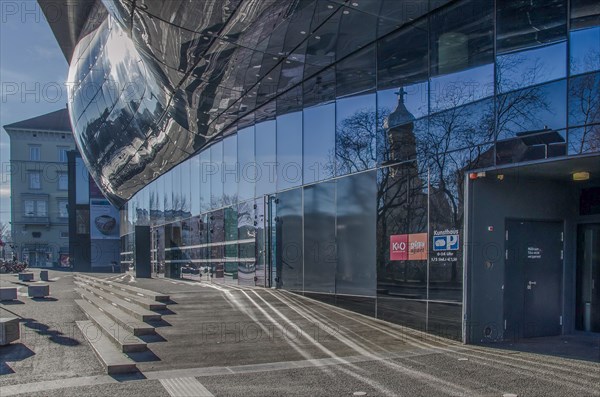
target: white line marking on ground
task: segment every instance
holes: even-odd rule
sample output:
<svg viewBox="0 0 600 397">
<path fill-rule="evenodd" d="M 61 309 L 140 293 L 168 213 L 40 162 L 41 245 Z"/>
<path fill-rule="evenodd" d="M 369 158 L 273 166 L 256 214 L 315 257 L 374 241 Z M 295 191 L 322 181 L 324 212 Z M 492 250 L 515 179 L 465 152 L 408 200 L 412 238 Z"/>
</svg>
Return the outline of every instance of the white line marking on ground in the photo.
<svg viewBox="0 0 600 397">
<path fill-rule="evenodd" d="M 187 378 L 182 378 L 160 379 L 160 382 L 170 396 L 175 397 L 214 397 L 214 395 L 207 389 L 194 377 L 185 377 Z"/>
</svg>

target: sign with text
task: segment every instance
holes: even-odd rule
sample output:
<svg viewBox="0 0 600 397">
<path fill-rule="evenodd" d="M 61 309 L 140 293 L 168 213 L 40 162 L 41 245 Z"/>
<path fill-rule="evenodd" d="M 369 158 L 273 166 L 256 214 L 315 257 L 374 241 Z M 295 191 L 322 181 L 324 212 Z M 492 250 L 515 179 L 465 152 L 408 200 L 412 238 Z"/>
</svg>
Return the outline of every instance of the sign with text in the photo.
<svg viewBox="0 0 600 397">
<path fill-rule="evenodd" d="M 443 230 L 434 230 L 433 235 L 433 250 L 430 262 L 442 264 L 450 264 L 458 262 L 458 252 L 460 249 L 460 233 L 458 229 L 447 229 Z"/>
<path fill-rule="evenodd" d="M 427 260 L 428 256 L 428 233 L 420 233 L 418 234 L 412 234 L 394 235 L 390 236 L 390 260 L 395 261 Z"/>
</svg>

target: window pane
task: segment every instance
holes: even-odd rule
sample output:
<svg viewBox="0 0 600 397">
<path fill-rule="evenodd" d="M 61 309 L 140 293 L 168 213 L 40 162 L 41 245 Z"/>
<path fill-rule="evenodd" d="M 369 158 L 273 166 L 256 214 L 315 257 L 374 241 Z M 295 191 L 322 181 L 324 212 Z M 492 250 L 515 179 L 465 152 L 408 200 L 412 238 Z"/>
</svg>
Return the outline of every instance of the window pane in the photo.
<svg viewBox="0 0 600 397">
<path fill-rule="evenodd" d="M 276 149 L 277 141 L 276 134 L 277 122 L 274 120 L 270 120 L 256 125 L 255 142 L 255 164 L 257 172 L 256 177 L 256 197 L 260 197 L 264 195 L 275 191 L 276 179 L 276 160 L 277 162 Z M 247 171 L 252 177 L 252 167 L 248 167 Z"/>
<path fill-rule="evenodd" d="M 25 200 L 24 203 L 24 215 L 27 216 L 35 216 L 35 202 L 32 200 Z"/>
<path fill-rule="evenodd" d="M 376 245 L 377 195 L 376 172 L 373 171 L 343 178 L 337 180 L 336 205 L 337 254 L 336 289 L 337 294 L 357 295 L 374 297 L 376 290 Z"/>
<path fill-rule="evenodd" d="M 47 202 L 45 201 L 38 201 L 36 202 L 37 206 L 37 216 L 43 217 L 47 216 Z"/>
<path fill-rule="evenodd" d="M 591 125 L 579 128 L 573 128 L 569 129 L 569 134 L 568 138 L 569 146 L 569 154 L 574 155 L 596 152 L 600 152 L 600 123 L 595 125 Z"/>
<path fill-rule="evenodd" d="M 302 155 L 303 131 L 303 112 L 296 112 L 283 115 L 277 117 L 277 137 L 276 141 L 277 149 L 277 190 L 283 190 L 301 185 L 303 176 L 303 159 Z"/>
<path fill-rule="evenodd" d="M 497 3 L 497 52 L 506 52 L 533 46 L 555 42 L 566 38 L 566 25 L 567 13 L 566 0 L 548 0 L 528 1 L 521 0 L 517 1 L 501 1 Z"/>
<path fill-rule="evenodd" d="M 224 278 L 228 281 L 233 281 L 238 279 L 238 264 L 237 260 L 238 256 L 238 244 L 228 244 L 224 246 Z M 230 242 L 234 242 L 238 240 L 238 221 L 237 206 L 224 208 L 224 231 L 225 241 Z"/>
<path fill-rule="evenodd" d="M 573 75 L 600 70 L 600 27 L 594 27 L 592 28 L 579 30 L 570 32 L 570 73 Z"/>
<path fill-rule="evenodd" d="M 256 253 L 255 249 L 256 245 L 255 234 L 254 200 L 239 204 L 237 213 L 238 217 L 237 222 L 237 228 L 239 244 L 238 247 L 238 255 L 239 259 L 238 268 L 238 283 L 241 285 L 247 285 L 254 286 L 255 282 L 256 270 L 255 266 L 256 262 Z"/>
<path fill-rule="evenodd" d="M 223 143 L 221 140 L 210 147 L 210 178 L 211 192 L 210 208 L 217 208 L 223 205 L 223 180 L 222 176 L 223 164 Z"/>
<path fill-rule="evenodd" d="M 294 189 L 277 194 L 277 235 L 276 239 L 277 269 L 276 282 L 284 289 L 301 291 L 303 287 L 303 224 L 302 189 Z"/>
<path fill-rule="evenodd" d="M 583 28 L 600 24 L 600 3 L 596 0 L 570 0 L 571 8 L 571 29 L 576 28 Z"/>
<path fill-rule="evenodd" d="M 255 190 L 255 184 L 259 176 L 255 160 L 255 127 L 253 126 L 238 131 L 237 138 L 238 156 L 237 160 L 238 166 L 239 179 L 238 200 L 243 201 L 254 198 Z"/>
<path fill-rule="evenodd" d="M 337 123 L 335 143 L 336 161 L 336 175 L 344 175 L 369 169 L 374 167 L 376 163 L 376 129 L 377 125 L 376 114 L 376 94 L 371 94 L 362 95 L 338 99 L 336 107 L 336 115 Z"/>
<path fill-rule="evenodd" d="M 59 216 L 59 217 L 63 218 L 67 218 L 68 216 L 68 211 L 67 207 L 68 205 L 68 201 L 67 201 L 62 200 L 58 202 Z"/>
<path fill-rule="evenodd" d="M 211 176 L 214 172 L 214 166 L 211 162 L 211 150 L 210 148 L 203 151 L 199 154 L 200 168 L 200 210 L 202 214 L 209 211 L 211 207 Z"/>
<path fill-rule="evenodd" d="M 200 155 L 195 155 L 190 161 L 190 177 L 189 181 L 190 185 L 191 204 L 190 206 L 192 215 L 195 216 L 199 215 L 201 212 L 201 198 L 200 175 Z"/>
<path fill-rule="evenodd" d="M 498 134 L 498 139 L 512 138 L 520 133 L 534 133 L 548 129 L 555 130 L 564 129 L 566 125 L 566 80 L 560 81 L 540 86 L 536 86 L 499 96 L 497 100 Z"/>
<path fill-rule="evenodd" d="M 431 54 L 431 76 L 448 74 L 462 71 L 493 62 L 493 0 L 469 0 L 457 3 L 433 14 L 430 20 Z"/>
<path fill-rule="evenodd" d="M 230 205 L 238 201 L 238 191 L 239 171 L 239 167 L 237 153 L 237 134 L 226 137 L 223 141 L 223 163 L 222 167 L 223 189 L 223 205 Z"/>
<path fill-rule="evenodd" d="M 63 173 L 59 173 L 58 176 L 58 189 L 61 190 L 68 190 L 68 174 Z"/>
<path fill-rule="evenodd" d="M 29 174 L 29 185 L 30 189 L 41 189 L 41 182 L 40 173 L 36 172 L 33 172 Z"/>
<path fill-rule="evenodd" d="M 34 161 L 39 161 L 40 159 L 40 147 L 37 147 L 33 146 L 29 148 L 30 150 L 30 156 L 29 160 Z"/>
<path fill-rule="evenodd" d="M 335 195 L 335 182 L 327 182 L 304 188 L 304 291 L 332 294 L 335 293 L 336 256 L 336 243 Z"/>
<path fill-rule="evenodd" d="M 304 110 L 304 120 L 303 124 L 304 128 L 303 144 L 304 152 L 303 166 L 304 174 L 304 185 L 329 178 L 334 175 L 335 143 L 335 103 L 309 108 Z"/>
<path fill-rule="evenodd" d="M 567 46 L 565 41 L 557 44 L 539 47 L 518 52 L 497 56 L 497 83 L 499 92 L 503 93 L 549 81 L 555 80 L 566 77 L 566 56 Z"/>
<path fill-rule="evenodd" d="M 398 32 L 394 33 L 378 42 L 378 62 L 377 66 L 378 82 L 378 89 L 384 89 L 406 87 L 418 82 L 426 81 L 428 77 L 428 59 L 429 53 L 427 23 L 421 22 L 407 27 Z"/>
</svg>

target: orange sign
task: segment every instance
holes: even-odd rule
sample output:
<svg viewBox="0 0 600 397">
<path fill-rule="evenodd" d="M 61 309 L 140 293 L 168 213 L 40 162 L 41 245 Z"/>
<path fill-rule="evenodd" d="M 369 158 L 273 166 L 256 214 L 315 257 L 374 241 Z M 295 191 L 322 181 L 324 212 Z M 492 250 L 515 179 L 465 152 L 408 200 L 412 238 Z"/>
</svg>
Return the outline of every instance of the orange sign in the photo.
<svg viewBox="0 0 600 397">
<path fill-rule="evenodd" d="M 410 234 L 408 237 L 408 260 L 428 260 L 428 233 L 421 233 L 419 234 Z"/>
<path fill-rule="evenodd" d="M 428 260 L 428 233 L 419 233 L 421 234 L 395 235 L 390 236 L 390 260 L 394 261 L 413 260 Z"/>
</svg>

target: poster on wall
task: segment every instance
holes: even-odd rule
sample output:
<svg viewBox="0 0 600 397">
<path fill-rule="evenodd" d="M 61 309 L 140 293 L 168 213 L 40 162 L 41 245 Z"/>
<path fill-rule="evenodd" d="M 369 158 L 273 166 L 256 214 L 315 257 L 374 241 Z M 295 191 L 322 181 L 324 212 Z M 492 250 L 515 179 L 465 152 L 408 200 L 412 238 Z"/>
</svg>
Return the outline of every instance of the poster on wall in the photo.
<svg viewBox="0 0 600 397">
<path fill-rule="evenodd" d="M 412 234 L 394 235 L 390 236 L 390 261 L 407 261 L 428 260 L 428 233 L 420 233 L 418 234 Z"/>
<path fill-rule="evenodd" d="M 92 199 L 90 202 L 90 236 L 92 240 L 112 240 L 119 239 L 119 211 L 115 208 L 105 199 Z"/>
</svg>

